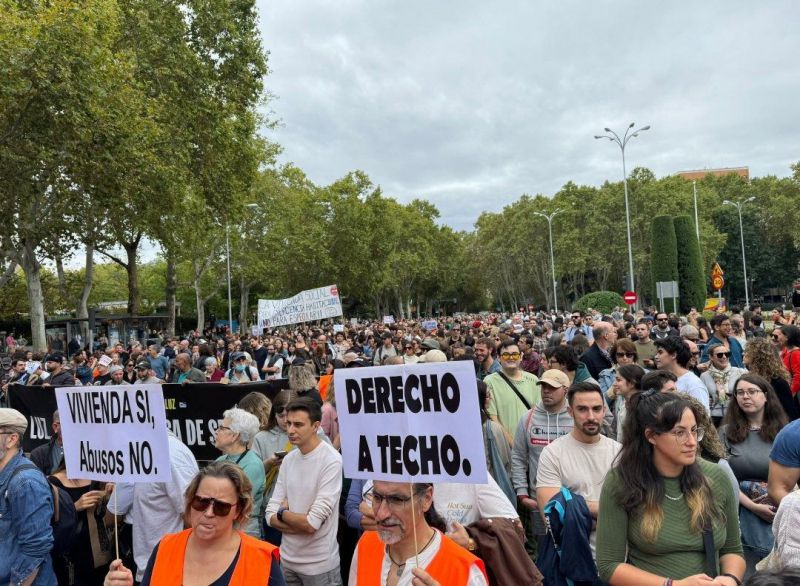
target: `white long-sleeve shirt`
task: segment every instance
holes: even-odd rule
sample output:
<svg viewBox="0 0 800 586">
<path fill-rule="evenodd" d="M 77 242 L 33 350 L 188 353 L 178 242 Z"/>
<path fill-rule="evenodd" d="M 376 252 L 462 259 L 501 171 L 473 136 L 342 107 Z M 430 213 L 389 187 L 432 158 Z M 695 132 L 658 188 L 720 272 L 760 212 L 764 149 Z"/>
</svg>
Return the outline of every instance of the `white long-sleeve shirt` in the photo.
<svg viewBox="0 0 800 586">
<path fill-rule="evenodd" d="M 321 443 L 308 454 L 302 454 L 299 449 L 290 451 L 285 457 L 280 468 L 275 488 L 266 510 L 267 524 L 278 511 L 283 501 L 287 501 L 289 512 L 306 514 L 308 523 L 317 530 L 312 534 L 283 534 L 280 550 L 283 566 L 299 573 L 312 576 L 322 574 L 337 568 L 340 562 L 337 538 L 339 516 L 338 506 L 342 488 L 342 459 L 340 454 L 327 443 Z"/>
</svg>

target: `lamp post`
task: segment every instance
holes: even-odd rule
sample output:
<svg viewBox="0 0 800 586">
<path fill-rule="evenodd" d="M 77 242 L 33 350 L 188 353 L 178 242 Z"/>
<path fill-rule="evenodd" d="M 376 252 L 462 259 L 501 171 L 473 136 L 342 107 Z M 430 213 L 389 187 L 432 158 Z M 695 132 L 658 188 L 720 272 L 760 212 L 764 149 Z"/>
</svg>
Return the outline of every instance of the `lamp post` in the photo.
<svg viewBox="0 0 800 586">
<path fill-rule="evenodd" d="M 232 309 L 231 286 L 230 252 L 229 231 L 228 223 L 226 222 L 225 230 L 226 234 L 227 279 L 228 310 L 229 331 L 233 334 L 232 321 Z"/>
<path fill-rule="evenodd" d="M 742 206 L 747 203 L 751 202 L 756 198 L 750 197 L 741 201 L 736 201 L 724 200 L 723 205 L 732 205 L 737 208 L 739 221 L 742 255 L 743 271 L 745 294 L 745 306 L 749 307 L 748 283 L 747 280 L 746 263 L 745 250 L 743 233 Z"/>
<path fill-rule="evenodd" d="M 608 128 L 604 128 L 606 135 L 595 135 L 594 139 L 607 139 L 615 143 L 620 147 L 622 156 L 624 193 L 626 219 L 627 237 L 629 268 L 630 290 L 635 292 L 634 270 L 632 248 L 628 194 L 627 181 L 627 175 L 625 157 L 625 149 L 629 141 L 640 133 L 650 129 L 649 125 L 633 131 L 634 123 L 631 123 L 627 128 L 622 138 L 615 132 Z"/>
<path fill-rule="evenodd" d="M 549 235 L 549 240 L 550 256 L 552 279 L 554 298 L 554 309 L 556 313 L 558 312 L 557 297 L 557 284 L 555 276 L 553 243 L 552 226 L 552 221 L 555 216 L 563 211 L 562 209 L 557 209 L 549 214 L 538 212 L 533 212 L 533 214 L 544 218 L 548 221 Z"/>
</svg>

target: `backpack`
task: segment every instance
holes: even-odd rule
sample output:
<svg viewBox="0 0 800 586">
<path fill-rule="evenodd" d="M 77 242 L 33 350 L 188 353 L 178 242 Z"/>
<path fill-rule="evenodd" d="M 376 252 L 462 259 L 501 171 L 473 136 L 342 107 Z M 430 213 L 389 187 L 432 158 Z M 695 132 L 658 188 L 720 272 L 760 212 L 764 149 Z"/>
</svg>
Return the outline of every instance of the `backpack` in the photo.
<svg viewBox="0 0 800 586">
<path fill-rule="evenodd" d="M 80 531 L 81 524 L 73 501 L 69 494 L 63 489 L 54 485 L 47 480 L 53 494 L 54 510 L 51 520 L 51 525 L 53 533 L 53 547 L 51 551 L 52 556 L 65 555 L 70 552 Z M 39 470 L 34 464 L 25 464 L 16 468 L 9 479 L 9 487 L 12 479 L 20 472 L 29 469 Z M 8 498 L 8 490 L 5 497 Z"/>
</svg>

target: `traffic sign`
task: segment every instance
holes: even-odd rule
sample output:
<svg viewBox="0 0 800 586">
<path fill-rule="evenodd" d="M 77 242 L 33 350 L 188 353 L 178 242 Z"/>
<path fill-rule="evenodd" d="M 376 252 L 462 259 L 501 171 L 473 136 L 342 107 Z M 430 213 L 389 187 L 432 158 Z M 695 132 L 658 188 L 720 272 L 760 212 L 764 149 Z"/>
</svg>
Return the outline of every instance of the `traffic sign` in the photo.
<svg viewBox="0 0 800 586">
<path fill-rule="evenodd" d="M 627 291 L 623 296 L 624 301 L 628 305 L 632 305 L 636 304 L 638 298 L 636 293 L 632 291 Z"/>
</svg>

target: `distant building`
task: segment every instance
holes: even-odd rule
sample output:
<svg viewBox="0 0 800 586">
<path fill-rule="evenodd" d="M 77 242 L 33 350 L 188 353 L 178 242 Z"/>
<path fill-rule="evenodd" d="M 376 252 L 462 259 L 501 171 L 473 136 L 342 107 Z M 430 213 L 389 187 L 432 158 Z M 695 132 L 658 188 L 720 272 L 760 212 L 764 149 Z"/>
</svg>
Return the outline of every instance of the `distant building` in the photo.
<svg viewBox="0 0 800 586">
<path fill-rule="evenodd" d="M 690 181 L 695 180 L 702 180 L 707 175 L 711 175 L 717 177 L 734 174 L 743 178 L 749 180 L 749 167 L 734 167 L 730 168 L 707 169 L 684 171 L 675 173 L 675 175 Z"/>
</svg>

